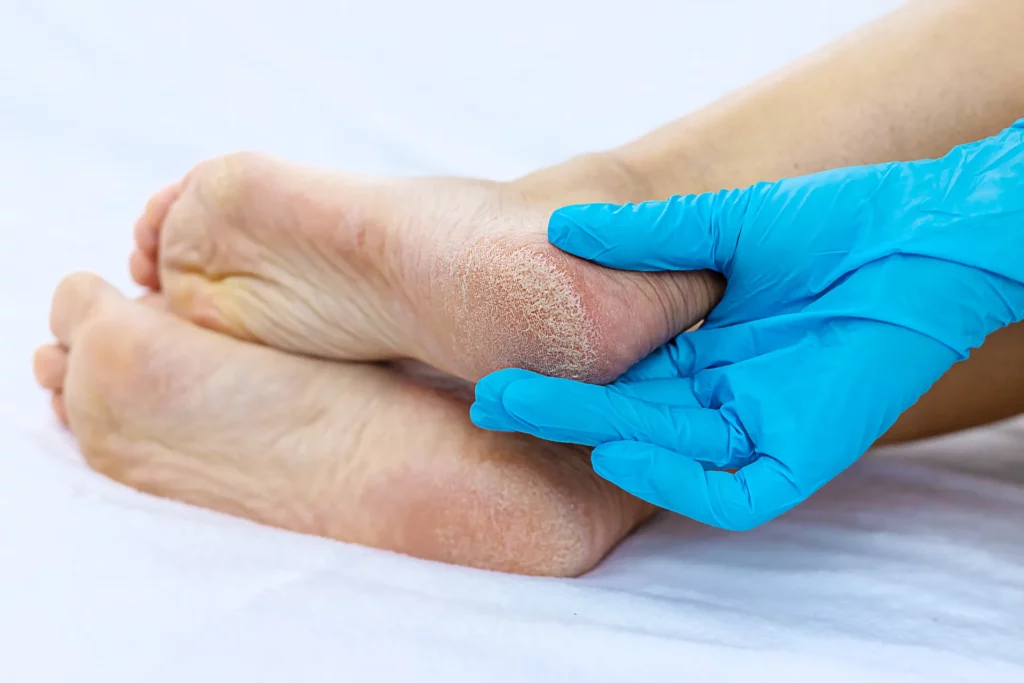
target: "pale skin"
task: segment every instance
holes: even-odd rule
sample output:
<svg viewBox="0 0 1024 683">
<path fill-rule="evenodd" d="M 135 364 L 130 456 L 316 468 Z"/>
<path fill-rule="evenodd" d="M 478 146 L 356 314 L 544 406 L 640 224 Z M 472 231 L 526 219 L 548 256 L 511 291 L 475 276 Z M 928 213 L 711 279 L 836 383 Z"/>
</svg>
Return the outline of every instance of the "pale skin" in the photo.
<svg viewBox="0 0 1024 683">
<path fill-rule="evenodd" d="M 932 156 L 1003 128 L 1024 113 L 1024 4 L 1014 0 L 921 0 L 722 101 L 617 150 L 581 157 L 510 183 L 456 179 L 384 180 L 296 167 L 253 154 L 234 155 L 207 162 L 152 198 L 136 227 L 131 274 L 159 294 L 130 302 L 97 278 L 80 274 L 66 279 L 55 295 L 50 323 L 58 342 L 38 349 L 36 377 L 54 396 L 54 412 L 72 428 L 91 467 L 136 488 L 285 528 L 449 562 L 505 571 L 564 576 L 587 570 L 654 510 L 599 479 L 587 465 L 585 449 L 477 430 L 468 422 L 465 383 L 501 367 L 516 366 L 591 381 L 606 381 L 707 314 L 723 290 L 719 277 L 704 273 L 655 275 L 612 272 L 557 252 L 545 240 L 546 217 L 560 205 L 589 201 L 633 201 L 735 186 L 843 165 Z M 957 366 L 890 431 L 887 440 L 904 440 L 991 421 L 1024 410 L 1024 363 L 1007 363 L 1024 349 L 1024 334 L 1018 325 L 996 334 L 971 359 Z M 416 363 L 385 367 L 374 362 L 409 358 L 455 377 L 446 383 Z"/>
</svg>

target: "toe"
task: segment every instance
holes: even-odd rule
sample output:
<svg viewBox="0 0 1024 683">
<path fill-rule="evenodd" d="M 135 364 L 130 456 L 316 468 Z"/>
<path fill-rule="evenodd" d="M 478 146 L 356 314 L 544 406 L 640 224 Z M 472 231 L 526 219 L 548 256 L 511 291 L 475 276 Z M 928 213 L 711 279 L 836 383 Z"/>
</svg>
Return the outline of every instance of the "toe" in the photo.
<svg viewBox="0 0 1024 683">
<path fill-rule="evenodd" d="M 51 405 L 54 412 L 59 421 L 68 426 L 68 419 L 65 404 L 63 398 L 63 394 L 60 392 L 55 392 L 51 399 Z"/>
<path fill-rule="evenodd" d="M 152 196 L 147 203 L 143 213 L 135 224 L 134 235 L 137 249 L 155 261 L 158 249 L 160 228 L 168 211 L 181 192 L 181 183 L 175 183 L 164 188 Z"/>
<path fill-rule="evenodd" d="M 63 345 L 70 347 L 77 332 L 85 321 L 91 317 L 104 305 L 123 299 L 122 295 L 112 286 L 97 276 L 90 273 L 79 272 L 68 276 L 58 285 L 52 300 L 50 319 L 51 331 Z"/>
<path fill-rule="evenodd" d="M 67 366 L 67 349 L 55 344 L 41 346 L 36 350 L 33 360 L 33 370 L 36 380 L 43 388 L 53 391 L 60 391 L 63 387 Z"/>
<path fill-rule="evenodd" d="M 140 250 L 135 250 L 131 255 L 129 263 L 129 267 L 130 273 L 134 281 L 140 285 L 154 290 L 159 289 L 159 282 L 157 262 L 154 257 L 146 254 Z"/>
</svg>

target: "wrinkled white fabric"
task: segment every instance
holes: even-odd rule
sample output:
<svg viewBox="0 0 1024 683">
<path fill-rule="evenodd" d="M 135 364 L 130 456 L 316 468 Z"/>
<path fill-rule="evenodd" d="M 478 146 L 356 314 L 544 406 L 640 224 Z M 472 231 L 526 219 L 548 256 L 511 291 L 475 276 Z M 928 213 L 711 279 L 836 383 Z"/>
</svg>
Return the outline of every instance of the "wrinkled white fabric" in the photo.
<svg viewBox="0 0 1024 683">
<path fill-rule="evenodd" d="M 0 0 L 0 312 L 0 682 L 346 681 L 1022 681 L 1024 668 L 1024 424 L 1011 423 L 866 459 L 798 510 L 750 534 L 727 534 L 665 516 L 626 541 L 594 573 L 575 581 L 519 578 L 450 567 L 287 533 L 136 493 L 89 472 L 50 415 L 47 398 L 30 380 L 32 346 L 45 339 L 49 292 L 65 272 L 93 269 L 125 288 L 131 224 L 149 194 L 207 155 L 254 148 L 301 161 L 387 174 L 451 173 L 509 178 L 580 152 L 613 146 L 720 96 L 895 6 L 896 0 L 831 3 L 803 0 L 589 2 L 585 0 L 304 2 Z"/>
</svg>

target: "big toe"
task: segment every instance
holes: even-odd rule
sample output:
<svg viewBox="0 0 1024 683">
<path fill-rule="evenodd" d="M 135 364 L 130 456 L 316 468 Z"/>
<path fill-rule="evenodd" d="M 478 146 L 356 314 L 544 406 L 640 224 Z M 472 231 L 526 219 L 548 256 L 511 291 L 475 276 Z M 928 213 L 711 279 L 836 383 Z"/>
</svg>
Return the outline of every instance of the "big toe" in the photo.
<svg viewBox="0 0 1024 683">
<path fill-rule="evenodd" d="M 73 345 L 74 338 L 85 322 L 96 315 L 102 308 L 123 300 L 123 295 L 101 278 L 91 273 L 79 272 L 65 277 L 58 286 L 52 298 L 50 318 L 51 331 L 63 345 L 69 347 Z"/>
</svg>

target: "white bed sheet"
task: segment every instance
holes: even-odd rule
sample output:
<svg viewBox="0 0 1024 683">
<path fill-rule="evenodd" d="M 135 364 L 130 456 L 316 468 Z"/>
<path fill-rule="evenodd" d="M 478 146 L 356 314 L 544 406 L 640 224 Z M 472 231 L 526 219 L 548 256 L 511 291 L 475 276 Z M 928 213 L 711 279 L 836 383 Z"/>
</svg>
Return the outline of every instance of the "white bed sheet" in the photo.
<svg viewBox="0 0 1024 683">
<path fill-rule="evenodd" d="M 135 493 L 89 472 L 54 422 L 28 371 L 31 348 L 46 338 L 47 297 L 60 276 L 73 269 L 94 269 L 125 288 L 130 225 L 148 194 L 204 156 L 252 147 L 298 160 L 378 173 L 458 173 L 508 178 L 577 153 L 620 143 L 755 78 L 896 5 L 895 0 L 823 3 L 818 0 L 589 2 L 582 0 L 297 2 L 0 0 L 0 316 L 0 681 L 465 681 L 1024 681 L 1024 487 L 1020 461 L 1024 426 L 1013 423 L 864 460 L 803 507 L 756 532 L 734 536 L 665 516 L 627 541 L 593 573 L 576 581 L 528 579 L 455 568 L 288 533 Z"/>
</svg>

